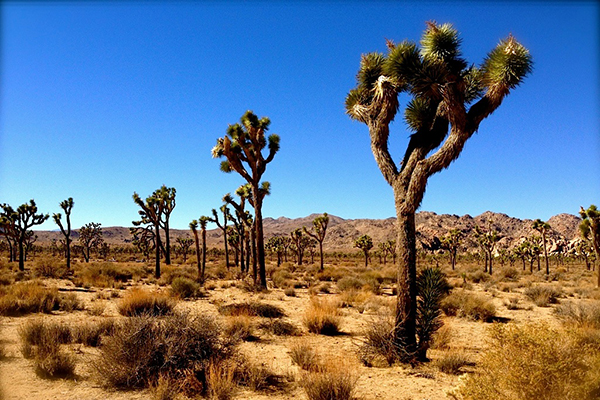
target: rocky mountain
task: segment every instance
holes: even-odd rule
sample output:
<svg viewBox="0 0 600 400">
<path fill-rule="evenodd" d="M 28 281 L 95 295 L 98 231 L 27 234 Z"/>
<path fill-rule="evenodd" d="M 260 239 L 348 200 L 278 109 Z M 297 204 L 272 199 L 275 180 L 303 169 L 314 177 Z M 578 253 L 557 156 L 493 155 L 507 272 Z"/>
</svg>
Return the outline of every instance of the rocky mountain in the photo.
<svg viewBox="0 0 600 400">
<path fill-rule="evenodd" d="M 496 247 L 510 249 L 517 245 L 523 238 L 538 233 L 532 229 L 533 220 L 527 219 L 523 220 L 499 213 L 487 212 L 474 217 L 467 215 L 460 216 L 447 214 L 439 215 L 433 212 L 423 211 L 416 214 L 416 224 L 418 244 L 423 248 L 435 251 L 439 248 L 440 240 L 450 229 L 458 229 L 464 234 L 463 244 L 464 250 L 475 251 L 477 246 L 472 234 L 477 226 L 485 227 L 489 225 L 496 230 L 501 238 Z M 352 242 L 361 235 L 366 234 L 371 236 L 375 244 L 395 238 L 395 218 L 381 219 L 344 219 L 330 214 L 330 220 L 324 245 L 326 251 L 355 251 Z M 547 222 L 551 225 L 552 230 L 548 235 L 549 249 L 561 241 L 569 242 L 578 237 L 578 226 L 581 220 L 578 216 L 568 214 L 560 214 L 550 218 Z M 264 219 L 264 231 L 267 238 L 276 235 L 288 235 L 292 230 L 304 226 L 310 229 L 313 219 L 320 214 L 312 214 L 306 217 L 293 219 L 284 217 Z M 104 238 L 110 244 L 124 244 L 132 242 L 129 228 L 120 227 L 103 228 Z M 39 245 L 48 245 L 53 239 L 59 241 L 62 235 L 56 231 L 36 231 Z M 222 247 L 222 235 L 219 229 L 207 231 L 207 243 L 209 247 Z M 191 237 L 189 230 L 171 230 L 172 244 L 179 237 Z M 72 237 L 77 238 L 76 230 Z"/>
</svg>

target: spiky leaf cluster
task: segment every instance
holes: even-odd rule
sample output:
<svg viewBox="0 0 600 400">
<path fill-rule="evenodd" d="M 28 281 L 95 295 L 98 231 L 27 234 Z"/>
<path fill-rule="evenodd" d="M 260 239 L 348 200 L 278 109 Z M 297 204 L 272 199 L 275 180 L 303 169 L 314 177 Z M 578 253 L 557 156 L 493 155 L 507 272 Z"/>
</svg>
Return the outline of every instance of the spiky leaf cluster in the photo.
<svg viewBox="0 0 600 400">
<path fill-rule="evenodd" d="M 417 288 L 418 292 L 417 305 L 417 335 L 420 347 L 425 350 L 430 342 L 433 334 L 442 326 L 440 302 L 447 294 L 450 288 L 445 276 L 441 270 L 437 268 L 427 267 L 421 271 L 417 278 Z"/>
</svg>

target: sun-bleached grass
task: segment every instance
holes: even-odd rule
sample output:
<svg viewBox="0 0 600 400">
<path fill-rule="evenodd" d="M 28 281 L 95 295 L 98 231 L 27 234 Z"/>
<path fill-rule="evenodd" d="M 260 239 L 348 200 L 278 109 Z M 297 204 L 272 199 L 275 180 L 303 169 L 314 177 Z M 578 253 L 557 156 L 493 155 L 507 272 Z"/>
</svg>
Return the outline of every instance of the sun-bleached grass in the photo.
<svg viewBox="0 0 600 400">
<path fill-rule="evenodd" d="M 441 308 L 446 315 L 451 316 L 456 316 L 476 320 L 480 320 L 485 322 L 489 322 L 494 318 L 496 310 L 494 304 L 483 295 L 474 293 L 464 290 L 455 290 L 441 301 Z"/>
<path fill-rule="evenodd" d="M 120 314 L 126 316 L 134 316 L 149 315 L 158 316 L 171 314 L 176 304 L 175 300 L 164 293 L 151 291 L 140 288 L 135 288 L 128 291 L 119 302 L 117 307 Z"/>
<path fill-rule="evenodd" d="M 28 281 L 24 282 L 18 282 L 13 285 L 0 287 L 0 315 L 9 316 L 19 316 L 34 313 L 50 313 L 55 310 L 62 310 L 71 311 L 75 309 L 79 309 L 81 305 L 74 294 L 66 295 L 59 294 L 58 289 L 54 287 L 45 287 L 40 281 Z"/>
<path fill-rule="evenodd" d="M 341 323 L 339 308 L 339 302 L 335 300 L 321 299 L 315 297 L 311 297 L 310 304 L 304 315 L 303 321 L 309 332 L 326 335 L 335 335 L 340 333 Z"/>
<path fill-rule="evenodd" d="M 347 363 L 340 360 L 327 360 L 319 369 L 308 371 L 302 373 L 299 382 L 309 400 L 350 400 L 355 399 L 355 392 L 356 386 L 359 376 L 355 369 Z"/>
<path fill-rule="evenodd" d="M 536 399 L 555 400 L 586 400 L 597 399 L 600 382 L 600 338 L 591 343 L 582 341 L 581 331 L 575 330 L 554 329 L 545 324 L 509 325 L 496 324 L 490 327 L 491 342 L 489 347 L 477 364 L 477 372 L 469 376 L 460 391 L 465 398 L 475 400 L 532 400 Z"/>
</svg>

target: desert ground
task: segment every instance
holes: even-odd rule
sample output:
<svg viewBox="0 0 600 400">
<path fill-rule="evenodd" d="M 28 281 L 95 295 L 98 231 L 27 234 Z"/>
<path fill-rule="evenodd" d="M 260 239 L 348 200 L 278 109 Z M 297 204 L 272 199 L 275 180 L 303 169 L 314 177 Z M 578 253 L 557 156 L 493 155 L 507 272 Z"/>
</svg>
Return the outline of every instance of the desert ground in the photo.
<svg viewBox="0 0 600 400">
<path fill-rule="evenodd" d="M 595 287 L 596 275 L 577 260 L 551 260 L 551 272 L 522 270 L 520 261 L 497 263 L 491 277 L 477 260 L 460 258 L 454 271 L 444 257 L 420 256 L 419 269 L 437 265 L 445 274 L 450 289 L 442 303 L 441 324 L 427 353 L 428 361 L 410 365 L 392 361 L 390 366 L 384 356 L 363 351 L 370 333 L 389 324 L 395 299 L 395 268 L 389 260 L 384 265 L 374 258 L 368 268 L 356 253 L 345 258 L 326 256 L 324 270 L 320 271 L 317 259 L 298 266 L 291 258 L 278 267 L 272 257 L 267 261 L 268 292 L 254 291 L 250 278 L 239 273 L 235 267 L 226 268 L 222 257 L 209 257 L 203 288 L 195 281 L 197 273 L 194 255 L 185 262 L 176 258 L 171 266 L 163 265 L 161 278 L 155 280 L 153 263 L 126 261 L 119 262 L 74 260 L 71 273 L 64 270 L 63 259 L 42 254 L 27 262 L 25 272 L 19 272 L 16 263 L 1 262 L 0 317 L 0 384 L 2 399 L 163 399 L 176 398 L 291 399 L 332 398 L 426 400 L 470 398 L 501 398 L 466 390 L 465 386 L 490 385 L 484 376 L 511 370 L 510 363 L 545 362 L 549 360 L 522 360 L 529 355 L 510 354 L 516 347 L 509 343 L 501 361 L 487 355 L 500 345 L 492 340 L 497 329 L 522 326 L 527 332 L 547 330 L 554 338 L 577 327 L 576 346 L 568 348 L 566 357 L 580 357 L 573 348 L 590 355 L 588 349 L 600 349 L 600 291 Z M 186 315 L 186 319 L 210 318 L 220 340 L 227 340 L 235 367 L 206 371 L 206 382 L 185 378 L 145 378 L 129 386 L 107 379 L 106 373 L 121 368 L 115 360 L 105 358 L 115 331 L 98 329 L 95 338 L 89 339 L 94 326 L 116 326 L 132 319 L 160 320 L 168 316 L 132 316 L 125 311 L 149 298 L 170 304 L 166 315 Z M 578 378 L 591 385 L 599 384 L 600 359 L 596 355 L 576 378 L 566 376 L 529 392 L 516 390 L 507 398 L 596 398 L 597 392 L 580 397 Z M 30 337 L 49 334 L 38 326 L 64 326 L 72 338 L 61 342 L 50 356 L 74 366 L 62 374 L 59 361 L 49 367 L 39 344 Z M 349 393 L 311 398 L 308 389 L 317 387 L 316 376 L 325 376 L 325 381 L 344 381 Z M 46 291 L 55 297 L 51 307 L 26 310 L 27 297 Z M 321 311 L 336 327 L 317 334 L 309 323 Z M 506 376 L 496 376 L 499 396 L 513 384 Z M 543 367 L 520 365 L 521 374 L 545 373 Z M 529 346 L 537 346 L 534 337 Z"/>
</svg>

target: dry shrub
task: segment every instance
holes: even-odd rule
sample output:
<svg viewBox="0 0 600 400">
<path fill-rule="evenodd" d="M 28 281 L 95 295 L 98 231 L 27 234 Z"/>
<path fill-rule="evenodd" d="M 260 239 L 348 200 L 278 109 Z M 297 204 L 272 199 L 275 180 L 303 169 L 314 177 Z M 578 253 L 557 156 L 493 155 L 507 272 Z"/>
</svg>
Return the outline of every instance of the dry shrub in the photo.
<svg viewBox="0 0 600 400">
<path fill-rule="evenodd" d="M 71 354 L 64 352 L 59 345 L 72 342 L 71 332 L 68 326 L 57 323 L 53 323 L 43 319 L 37 319 L 26 322 L 19 330 L 22 343 L 21 350 L 25 358 L 32 358 L 37 374 L 43 377 L 50 378 L 57 378 L 68 377 L 72 375 L 75 367 L 75 361 Z"/>
<path fill-rule="evenodd" d="M 87 322 L 81 325 L 72 328 L 71 331 L 74 343 L 81 343 L 87 346 L 96 347 L 100 345 L 102 335 L 110 336 L 114 331 L 117 323 L 112 319 L 108 319 L 97 322 Z"/>
<path fill-rule="evenodd" d="M 391 313 L 385 313 L 372 320 L 364 332 L 365 339 L 359 348 L 358 353 L 360 361 L 366 366 L 370 367 L 375 366 L 390 366 L 400 360 L 398 349 L 402 347 L 395 346 L 394 333 L 395 324 L 394 317 Z"/>
<path fill-rule="evenodd" d="M 303 321 L 309 332 L 326 335 L 335 335 L 340 333 L 341 319 L 339 313 L 339 303 L 331 300 L 320 300 L 316 297 L 312 297 L 308 308 L 305 313 Z"/>
<path fill-rule="evenodd" d="M 71 312 L 75 310 L 80 310 L 84 309 L 83 302 L 79 298 L 76 293 L 67 293 L 69 294 L 59 295 L 59 309 L 67 312 Z"/>
<path fill-rule="evenodd" d="M 433 339 L 431 347 L 433 349 L 444 350 L 449 348 L 449 345 L 452 340 L 454 336 L 453 330 L 447 325 L 442 325 L 442 327 L 436 331 L 433 335 Z"/>
<path fill-rule="evenodd" d="M 458 375 L 462 372 L 461 369 L 463 367 L 471 364 L 468 359 L 466 355 L 463 351 L 457 350 L 443 351 L 438 358 L 434 361 L 435 366 L 442 372 L 447 374 Z"/>
<path fill-rule="evenodd" d="M 325 269 L 317 273 L 316 278 L 321 281 L 337 281 L 342 278 L 349 275 L 349 271 L 345 268 L 336 268 L 326 267 Z"/>
<path fill-rule="evenodd" d="M 513 282 L 518 280 L 519 278 L 519 272 L 516 268 L 512 267 L 507 267 L 500 270 L 499 276 L 501 280 Z"/>
<path fill-rule="evenodd" d="M 186 314 L 174 314 L 160 318 L 147 316 L 129 318 L 116 326 L 113 333 L 104 339 L 100 348 L 101 353 L 95 367 L 107 386 L 118 388 L 135 388 L 146 387 L 157 382 L 162 374 L 186 381 L 187 390 L 205 391 L 207 370 L 210 360 L 215 365 L 228 359 L 234 354 L 235 346 L 233 341 L 219 336 L 220 329 L 213 318 L 203 315 L 193 318 Z"/>
<path fill-rule="evenodd" d="M 470 282 L 477 283 L 481 283 L 490 280 L 491 276 L 487 273 L 483 271 L 479 270 L 475 272 L 468 274 L 468 279 L 472 281 Z"/>
<path fill-rule="evenodd" d="M 200 297 L 204 297 L 205 295 L 200 284 L 186 277 L 177 277 L 171 281 L 171 294 L 174 296 L 182 299 Z"/>
<path fill-rule="evenodd" d="M 47 288 L 37 281 L 30 281 L 28 282 L 20 282 L 10 286 L 0 288 L 0 315 L 9 316 L 18 316 L 30 313 L 34 313 L 38 312 L 49 313 L 54 310 L 60 309 L 61 299 L 56 288 Z"/>
<path fill-rule="evenodd" d="M 115 287 L 117 282 L 124 283 L 133 278 L 133 272 L 125 265 L 107 262 L 91 262 L 80 265 L 75 274 L 77 283 L 81 286 L 88 287 L 103 287 L 101 288 Z"/>
<path fill-rule="evenodd" d="M 235 364 L 222 362 L 211 362 L 208 366 L 206 374 L 206 379 L 208 386 L 210 397 L 211 399 L 220 400 L 229 400 L 234 397 L 237 387 L 234 379 L 235 375 Z"/>
<path fill-rule="evenodd" d="M 350 400 L 355 398 L 354 393 L 358 379 L 358 375 L 354 369 L 347 364 L 340 360 L 331 360 L 316 371 L 309 371 L 302 373 L 299 383 L 304 390 L 309 400 Z"/>
<path fill-rule="evenodd" d="M 558 302 L 558 298 L 561 294 L 560 290 L 550 286 L 535 285 L 528 288 L 523 293 L 528 297 L 539 307 L 546 307 L 550 304 L 554 304 Z"/>
<path fill-rule="evenodd" d="M 596 302 L 590 303 L 583 303 L 565 302 L 554 309 L 555 314 L 566 323 L 573 323 L 580 327 L 598 329 L 600 329 L 600 304 Z"/>
<path fill-rule="evenodd" d="M 161 270 L 161 277 L 159 281 L 159 285 L 171 285 L 175 279 L 179 278 L 183 278 L 188 279 L 193 281 L 198 275 L 197 269 L 191 266 L 186 266 L 164 265 Z"/>
<path fill-rule="evenodd" d="M 242 315 L 249 316 L 255 316 L 267 318 L 280 318 L 285 316 L 285 314 L 281 308 L 277 306 L 266 303 L 263 303 L 255 301 L 250 301 L 252 302 L 235 303 L 218 307 L 219 313 L 226 316 L 238 316 Z"/>
<path fill-rule="evenodd" d="M 157 292 L 152 292 L 139 288 L 135 288 L 127 292 L 121 300 L 117 307 L 120 314 L 126 316 L 139 316 L 148 314 L 149 315 L 158 316 L 171 314 L 176 304 L 176 301 L 165 294 Z"/>
<path fill-rule="evenodd" d="M 495 307 L 491 301 L 487 299 L 482 295 L 472 293 L 462 290 L 456 290 L 442 300 L 441 307 L 445 314 L 449 316 L 455 316 L 488 322 L 492 321 L 495 315 Z"/>
<path fill-rule="evenodd" d="M 259 327 L 264 330 L 278 336 L 296 336 L 300 335 L 299 329 L 293 324 L 289 322 L 278 319 L 267 319 L 260 323 Z"/>
<path fill-rule="evenodd" d="M 294 277 L 287 269 L 279 269 L 272 274 L 272 279 L 273 283 L 276 288 L 287 288 L 291 286 L 293 281 Z"/>
<path fill-rule="evenodd" d="M 62 278 L 66 277 L 69 271 L 67 270 L 66 265 L 60 262 L 54 258 L 48 257 L 43 257 L 41 258 L 37 258 L 33 265 L 33 269 L 34 275 L 38 277 L 51 278 Z"/>
<path fill-rule="evenodd" d="M 306 340 L 297 340 L 291 344 L 289 354 L 293 363 L 297 365 L 302 369 L 308 371 L 317 371 L 320 367 L 320 359 L 318 354 L 314 347 Z"/>
<path fill-rule="evenodd" d="M 227 318 L 225 324 L 223 332 L 226 336 L 231 338 L 236 341 L 253 341 L 259 339 L 254 333 L 254 325 L 250 317 L 246 315 L 235 315 Z"/>
<path fill-rule="evenodd" d="M 180 381 L 173 377 L 165 374 L 161 374 L 158 378 L 157 381 L 150 386 L 153 397 L 154 400 L 172 400 L 176 399 L 178 395 L 182 390 L 182 386 Z"/>
<path fill-rule="evenodd" d="M 600 352 L 588 345 L 583 345 L 576 330 L 555 330 L 544 324 L 531 324 L 522 326 L 497 324 L 491 327 L 491 341 L 489 349 L 484 353 L 478 365 L 477 373 L 469 376 L 460 391 L 465 398 L 475 400 L 586 400 L 597 399 L 600 392 Z"/>
<path fill-rule="evenodd" d="M 285 296 L 291 297 L 295 297 L 296 296 L 296 292 L 294 288 L 286 288 L 284 291 Z"/>
<path fill-rule="evenodd" d="M 264 364 L 259 364 L 240 357 L 237 363 L 235 376 L 235 380 L 237 384 L 245 386 L 254 391 L 260 391 L 264 392 L 279 388 L 282 383 L 282 377 L 274 373 L 269 367 Z"/>
<path fill-rule="evenodd" d="M 365 281 L 354 276 L 344 276 L 337 281 L 337 287 L 340 292 L 351 290 L 360 290 L 365 285 Z"/>
</svg>

